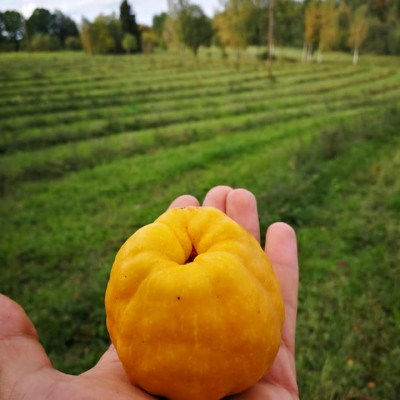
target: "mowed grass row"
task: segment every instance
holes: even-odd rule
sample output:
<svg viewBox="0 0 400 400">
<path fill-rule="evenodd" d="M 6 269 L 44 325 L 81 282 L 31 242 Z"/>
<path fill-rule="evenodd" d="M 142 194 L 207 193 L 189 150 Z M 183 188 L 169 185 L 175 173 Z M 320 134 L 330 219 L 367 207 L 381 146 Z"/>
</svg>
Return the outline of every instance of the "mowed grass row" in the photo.
<svg viewBox="0 0 400 400">
<path fill-rule="evenodd" d="M 166 125 L 179 122 L 202 120 L 205 113 L 209 118 L 223 117 L 230 113 L 252 112 L 264 109 L 273 108 L 277 98 L 281 101 L 296 96 L 298 102 L 302 102 L 301 95 L 312 93 L 324 94 L 326 92 L 343 91 L 346 87 L 353 97 L 357 92 L 370 88 L 375 82 L 384 85 L 392 84 L 395 88 L 398 83 L 398 77 L 394 71 L 387 70 L 377 72 L 372 76 L 366 72 L 357 74 L 355 79 L 353 70 L 340 79 L 337 75 L 317 76 L 310 82 L 304 79 L 269 87 L 267 83 L 261 85 L 241 86 L 239 93 L 229 93 L 229 90 L 219 89 L 226 93 L 211 98 L 204 92 L 193 94 L 194 99 L 172 100 L 168 94 L 159 98 L 155 102 L 151 102 L 149 98 L 144 98 L 145 102 L 136 99 L 137 105 L 127 106 L 107 110 L 103 109 L 103 116 L 101 109 L 94 112 L 85 111 L 69 114 L 67 118 L 59 114 L 47 117 L 46 122 L 51 124 L 46 127 L 41 126 L 43 119 L 34 124 L 34 116 L 25 120 L 21 118 L 4 120 L 3 125 L 4 133 L 0 142 L 0 151 L 4 153 L 26 148 L 33 148 L 91 137 L 97 137 L 132 130 L 137 130 Z M 13 134 L 18 129 L 23 129 L 31 121 L 35 127 L 26 129 L 18 135 Z M 379 91 L 379 85 L 375 84 L 374 89 Z M 335 78 L 335 86 L 329 82 Z M 386 86 L 383 90 L 390 90 Z"/>
<path fill-rule="evenodd" d="M 138 71 L 134 76 L 133 82 L 130 78 L 133 72 L 126 76 L 120 74 L 118 79 L 114 79 L 113 84 L 102 87 L 97 84 L 91 84 L 86 87 L 81 87 L 81 84 L 61 85 L 62 91 L 53 93 L 46 90 L 42 92 L 39 90 L 31 94 L 22 92 L 20 93 L 16 90 L 9 93 L 5 92 L 0 104 L 4 106 L 10 105 L 15 106 L 21 105 L 28 106 L 33 103 L 37 105 L 37 100 L 52 102 L 57 101 L 65 101 L 68 107 L 68 101 L 73 100 L 78 101 L 98 97 L 111 96 L 117 92 L 119 96 L 123 95 L 136 94 L 136 95 L 153 93 L 157 90 L 161 92 L 168 92 L 170 89 L 191 88 L 199 89 L 203 87 L 214 86 L 217 82 L 221 84 L 225 83 L 233 85 L 238 82 L 243 82 L 250 81 L 266 76 L 265 65 L 258 63 L 252 68 L 243 69 L 232 75 L 232 68 L 226 68 L 221 72 L 216 73 L 212 70 L 202 75 L 195 69 L 187 73 L 172 74 L 168 72 L 161 72 L 159 76 L 152 74 L 140 74 L 138 79 Z M 278 73 L 277 77 L 284 77 L 287 75 L 295 76 L 310 73 L 318 73 L 315 68 L 309 68 L 295 72 L 286 66 Z M 318 69 L 322 72 L 328 69 L 326 67 L 322 67 Z M 49 88 L 45 83 L 44 87 Z M 345 71 L 350 66 L 346 66 Z M 341 74 L 337 70 L 336 74 Z"/>
<path fill-rule="evenodd" d="M 206 97 L 209 102 L 210 96 L 219 97 L 228 94 L 234 96 L 256 90 L 271 91 L 275 88 L 265 80 L 262 75 L 256 74 L 255 78 L 249 81 L 241 80 L 239 85 L 226 84 L 218 80 L 211 80 L 210 85 L 204 85 L 204 81 L 195 81 L 194 89 L 179 90 L 179 92 L 165 91 L 163 93 L 135 94 L 135 87 L 127 94 L 120 92 L 116 95 L 111 92 L 106 92 L 109 101 L 115 102 L 114 105 L 105 107 L 99 106 L 92 110 L 93 115 L 104 116 L 105 109 L 117 115 L 119 110 L 126 113 L 126 108 L 118 105 L 132 103 L 131 111 L 146 111 L 149 106 L 154 110 L 166 110 L 187 105 L 194 102 L 201 103 Z M 51 114 L 50 112 L 54 106 L 54 100 L 46 104 L 37 102 L 28 108 L 25 103 L 24 107 L 2 107 L 2 113 L 5 117 L 0 121 L 7 131 L 16 130 L 24 127 L 24 122 L 38 127 L 48 125 L 49 118 L 53 123 L 56 118 L 60 118 L 66 123 L 75 119 L 82 120 L 81 114 L 89 109 L 90 103 L 87 98 L 79 100 L 75 99 L 73 107 L 78 110 L 69 111 L 71 100 L 57 103 L 58 108 L 64 107 L 61 112 Z M 325 71 L 306 70 L 297 79 L 291 73 L 288 78 L 282 73 L 279 77 L 279 87 L 288 86 L 295 86 L 309 82 L 324 80 L 343 77 L 353 74 L 361 75 L 364 70 L 344 70 L 339 73 L 334 71 L 331 76 Z M 47 115 L 42 117 L 28 114 L 36 113 L 47 106 Z M 389 74 L 390 70 L 379 72 Z M 96 101 L 100 100 L 98 95 Z M 16 113 L 18 117 L 14 117 Z"/>
<path fill-rule="evenodd" d="M 336 73 L 337 63 L 327 63 L 323 71 L 312 65 L 304 66 L 288 63 L 283 68 L 286 75 L 271 85 L 261 78 L 259 85 L 270 85 L 258 92 L 255 86 L 237 93 L 203 96 L 187 102 L 205 113 L 196 121 L 183 120 L 161 127 L 109 134 L 99 138 L 82 138 L 74 143 L 51 145 L 32 151 L 25 150 L 1 156 L 0 170 L 5 184 L 0 206 L 2 221 L 0 232 L 1 291 L 22 303 L 37 326 L 40 338 L 56 367 L 70 373 L 79 373 L 93 365 L 110 343 L 104 322 L 104 293 L 111 264 L 118 248 L 137 228 L 154 220 L 177 195 L 190 193 L 202 199 L 210 187 L 221 183 L 251 189 L 258 199 L 262 233 L 275 220 L 284 220 L 296 228 L 299 242 L 301 275 L 297 337 L 297 364 L 301 398 L 357 398 L 392 399 L 399 390 L 398 337 L 400 300 L 397 289 L 399 281 L 398 225 L 394 223 L 400 204 L 399 182 L 396 178 L 399 165 L 399 99 L 398 76 L 379 60 L 362 70 L 346 69 L 342 78 Z M 172 114 L 181 107 L 183 115 L 194 113 L 182 100 L 183 90 L 176 93 L 160 93 L 146 103 L 146 113 L 165 111 Z M 51 64 L 51 54 L 34 59 L 44 76 L 62 77 L 60 57 Z M 99 58 L 91 64 L 81 56 L 90 74 L 105 67 Z M 175 61 L 167 55 L 155 55 L 156 63 L 173 66 Z M 109 57 L 106 61 L 109 72 L 118 66 L 122 57 Z M 27 63 L 13 77 L 22 77 L 31 73 Z M 73 63 L 69 59 L 65 65 L 66 76 L 72 76 Z M 314 68 L 321 76 L 314 86 L 310 80 Z M 194 64 L 180 66 L 189 75 Z M 144 61 L 137 73 L 139 78 L 146 65 Z M 289 81 L 291 69 L 296 83 Z M 203 52 L 201 62 L 210 60 Z M 218 69 L 227 64 L 220 59 Z M 232 76 L 242 73 L 232 68 Z M 65 129 L 74 125 L 69 119 Z M 246 69 L 255 63 L 246 61 Z M 26 134 L 18 129 L 14 135 Z"/>
<path fill-rule="evenodd" d="M 105 71 L 101 74 L 92 75 L 72 78 L 66 80 L 64 74 L 60 75 L 59 79 L 54 78 L 50 81 L 45 81 L 37 83 L 33 80 L 24 82 L 17 82 L 14 86 L 9 83 L 0 84 L 0 88 L 5 95 L 10 95 L 15 96 L 19 94 L 27 96 L 34 95 L 68 93 L 68 91 L 74 89 L 80 91 L 84 91 L 114 87 L 120 84 L 126 86 L 148 85 L 166 81 L 164 76 L 168 76 L 170 80 L 200 79 L 213 77 L 221 77 L 232 74 L 232 67 L 228 65 L 217 64 L 210 69 L 210 65 L 199 62 L 194 69 L 179 67 L 173 67 L 167 70 L 159 69 L 152 69 L 148 67 L 140 72 L 136 65 L 131 64 L 129 69 L 118 68 L 117 74 L 114 70 Z M 264 63 L 254 63 L 252 64 L 243 66 L 237 73 L 237 75 L 252 71 L 265 70 Z M 279 71 L 279 77 L 287 74 L 289 70 L 289 66 L 285 64 L 282 71 Z M 319 70 L 334 68 L 331 66 L 318 66 Z M 295 74 L 303 74 L 300 68 Z"/>
<path fill-rule="evenodd" d="M 154 93 L 146 93 L 146 90 L 142 90 L 141 93 L 137 93 L 138 85 L 129 83 L 125 77 L 119 77 L 123 80 L 119 85 L 114 83 L 110 90 L 95 91 L 95 87 L 91 86 L 86 90 L 83 91 L 84 97 L 80 99 L 75 96 L 75 92 L 80 91 L 80 85 L 71 85 L 71 88 L 64 87 L 64 96 L 66 99 L 57 100 L 65 107 L 63 111 L 67 111 L 70 106 L 71 98 L 80 105 L 97 96 L 99 101 L 99 95 L 111 97 L 111 95 L 117 93 L 119 99 L 125 100 L 136 96 L 140 99 L 150 95 L 149 99 L 157 99 Z M 216 84 L 230 83 L 232 79 L 232 70 L 230 67 L 229 72 L 229 76 L 223 75 L 224 81 L 220 81 L 220 77 L 210 74 L 206 75 L 207 81 L 199 77 L 193 70 L 185 83 L 185 77 L 180 76 L 179 81 L 189 85 L 186 91 L 190 91 L 190 84 L 194 90 L 214 88 Z M 15 102 L 16 110 L 20 116 L 35 110 L 34 106 L 41 106 L 37 103 L 29 105 L 25 101 L 25 94 L 18 94 L 14 92 L 8 96 L 5 92 L 3 99 L 5 110 L 6 111 L 10 108 L 5 106 L 7 102 Z M 307 74 L 316 76 L 330 69 L 326 68 L 321 69 L 309 68 L 303 71 L 298 71 L 295 75 L 290 69 L 284 70 L 279 73 L 279 78 L 286 78 L 287 74 L 292 77 L 301 76 L 307 77 Z M 248 70 L 236 75 L 236 83 L 240 77 L 251 81 L 262 77 L 265 72 L 264 67 L 260 70 Z M 162 97 L 168 95 L 171 84 L 177 85 L 172 79 L 165 80 L 167 75 L 163 75 L 160 83 L 164 83 L 164 89 L 160 96 Z M 151 85 L 144 84 L 140 77 L 142 88 L 144 87 L 151 90 Z M 52 103 L 58 99 L 50 98 Z M 241 83 L 244 83 L 245 79 L 241 79 Z M 25 105 L 21 108 L 19 105 Z M 51 104 L 46 105 L 51 107 Z"/>
<path fill-rule="evenodd" d="M 311 105 L 306 109 L 302 107 L 284 107 L 270 111 L 239 115 L 231 115 L 223 118 L 192 123 L 188 127 L 187 123 L 176 124 L 162 130 L 155 129 L 110 136 L 105 138 L 88 140 L 77 143 L 61 145 L 38 151 L 17 153 L 13 156 L 0 158 L 0 167 L 2 171 L 3 191 L 7 190 L 18 181 L 38 180 L 58 178 L 72 172 L 87 168 L 91 168 L 99 164 L 106 163 L 114 159 L 119 159 L 137 154 L 148 154 L 165 148 L 178 146 L 192 142 L 205 141 L 216 136 L 227 136 L 234 132 L 247 131 L 267 124 L 273 128 L 275 124 L 284 121 L 297 120 L 319 115 L 316 119 L 321 118 L 327 121 L 343 116 L 349 107 L 355 113 L 369 112 L 375 106 L 381 106 L 400 102 L 400 88 L 396 91 L 372 96 L 367 99 L 339 100 L 334 100 L 327 103 L 316 103 Z"/>
<path fill-rule="evenodd" d="M 22 53 L 18 55 L 2 55 L 0 64 L 4 72 L 0 77 L 0 87 L 11 87 L 13 80 L 16 87 L 39 87 L 43 85 L 56 83 L 85 82 L 102 79 L 108 74 L 118 78 L 121 72 L 125 74 L 131 73 L 133 69 L 140 73 L 147 73 L 151 70 L 156 71 L 172 71 L 183 70 L 183 65 L 192 68 L 210 69 L 217 70 L 223 68 L 225 64 L 213 58 L 208 58 L 206 62 L 198 62 L 191 58 L 181 59 L 171 52 L 167 52 L 161 57 L 150 57 L 138 56 L 134 59 L 130 57 L 120 57 L 117 65 L 114 59 L 107 56 L 100 56 L 92 57 L 74 53 L 52 54 L 32 54 Z M 243 60 L 242 66 L 252 63 Z M 15 68 L 16 63 L 20 68 Z"/>
</svg>

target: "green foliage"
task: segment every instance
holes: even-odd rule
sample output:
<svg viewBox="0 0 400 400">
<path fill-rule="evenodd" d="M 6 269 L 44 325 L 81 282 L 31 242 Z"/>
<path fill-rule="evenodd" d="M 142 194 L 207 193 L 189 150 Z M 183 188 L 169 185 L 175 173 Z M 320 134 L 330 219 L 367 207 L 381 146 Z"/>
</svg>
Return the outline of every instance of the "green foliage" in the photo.
<svg viewBox="0 0 400 400">
<path fill-rule="evenodd" d="M 390 54 L 399 55 L 400 55 L 400 18 L 398 21 L 394 20 L 389 23 L 390 24 L 390 28 L 388 38 L 388 49 Z"/>
<path fill-rule="evenodd" d="M 9 42 L 13 43 L 14 47 L 13 50 L 20 50 L 22 42 L 24 45 L 24 49 L 28 50 L 32 47 L 33 50 L 48 51 L 58 50 L 65 46 L 65 41 L 68 36 L 75 37 L 79 37 L 79 31 L 74 21 L 60 11 L 56 11 L 52 13 L 46 9 L 40 8 L 36 8 L 33 12 L 29 19 L 25 22 L 22 16 L 18 12 L 12 11 L 7 11 L 0 14 L 0 38 L 4 37 Z M 27 27 L 27 32 L 24 31 Z"/>
<path fill-rule="evenodd" d="M 156 34 L 158 43 L 162 48 L 166 48 L 166 44 L 164 40 L 163 35 L 165 24 L 168 14 L 164 12 L 153 16 L 152 27 Z"/>
<path fill-rule="evenodd" d="M 366 14 L 366 6 L 361 6 L 355 10 L 351 23 L 349 33 L 349 45 L 357 51 L 363 44 L 367 37 L 368 33 L 368 23 L 365 16 Z"/>
<path fill-rule="evenodd" d="M 58 38 L 47 34 L 42 34 L 38 33 L 33 36 L 33 37 L 31 41 L 31 49 L 34 51 L 56 51 L 60 49 L 60 43 Z"/>
<path fill-rule="evenodd" d="M 155 49 L 160 42 L 159 43 L 159 38 L 156 33 L 153 29 L 147 29 L 143 31 L 142 36 L 142 45 L 144 53 L 148 54 L 153 53 Z"/>
<path fill-rule="evenodd" d="M 18 51 L 20 47 L 20 43 L 24 35 L 23 18 L 21 14 L 15 11 L 7 11 L 3 12 L 0 12 L 0 43 L 3 41 L 8 42 L 12 46 L 13 50 Z"/>
<path fill-rule="evenodd" d="M 46 9 L 40 8 L 36 8 L 31 15 L 27 21 L 27 26 L 30 38 L 37 34 L 56 36 L 58 32 L 58 29 L 56 20 L 56 16 Z"/>
<path fill-rule="evenodd" d="M 68 36 L 65 40 L 65 48 L 69 50 L 76 51 L 80 50 L 82 49 L 82 45 L 79 37 L 72 36 Z"/>
<path fill-rule="evenodd" d="M 381 21 L 376 17 L 371 17 L 368 21 L 369 28 L 368 31 L 368 36 L 365 42 L 364 50 L 367 52 L 375 52 L 379 54 L 390 54 L 389 45 L 389 25 Z"/>
<path fill-rule="evenodd" d="M 129 34 L 135 37 L 136 43 L 135 50 L 141 53 L 142 47 L 141 32 L 136 22 L 136 18 L 134 14 L 133 15 L 131 11 L 131 7 L 127 0 L 123 0 L 120 6 L 120 17 L 121 27 L 124 34 Z"/>
<path fill-rule="evenodd" d="M 93 23 L 92 23 L 85 19 L 82 21 L 81 34 L 81 40 L 84 51 L 90 54 L 98 54 L 117 53 L 121 52 L 123 33 L 120 21 L 113 15 L 107 16 L 99 15 Z"/>
<path fill-rule="evenodd" d="M 64 46 L 67 38 L 70 37 L 74 37 L 79 38 L 79 32 L 76 23 L 72 19 L 65 15 L 60 11 L 56 10 L 54 14 L 55 21 L 56 27 L 56 33 L 60 41 L 62 46 Z"/>
<path fill-rule="evenodd" d="M 301 47 L 303 43 L 302 37 L 304 27 L 300 16 L 302 15 L 301 4 L 300 2 L 293 0 L 286 0 L 282 1 L 276 1 L 274 4 L 274 35 L 276 43 L 281 46 L 290 46 Z M 267 32 L 267 23 L 264 31 Z"/>
<path fill-rule="evenodd" d="M 126 33 L 123 38 L 122 45 L 124 49 L 128 54 L 132 53 L 137 50 L 138 46 L 138 43 L 136 37 L 131 34 Z"/>
<path fill-rule="evenodd" d="M 180 25 L 182 42 L 186 45 L 193 51 L 194 55 L 197 55 L 198 50 L 201 45 L 208 46 L 211 44 L 211 39 L 213 34 L 213 30 L 210 21 L 199 6 L 188 4 L 180 10 L 179 17 L 179 21 Z"/>
<path fill-rule="evenodd" d="M 222 45 L 234 48 L 237 52 L 237 56 L 239 56 L 239 51 L 245 49 L 249 45 L 251 34 L 248 29 L 251 16 L 254 15 L 254 6 L 251 0 L 227 0 L 223 2 L 223 10 L 216 13 L 213 19 L 213 26 L 219 38 Z"/>
</svg>

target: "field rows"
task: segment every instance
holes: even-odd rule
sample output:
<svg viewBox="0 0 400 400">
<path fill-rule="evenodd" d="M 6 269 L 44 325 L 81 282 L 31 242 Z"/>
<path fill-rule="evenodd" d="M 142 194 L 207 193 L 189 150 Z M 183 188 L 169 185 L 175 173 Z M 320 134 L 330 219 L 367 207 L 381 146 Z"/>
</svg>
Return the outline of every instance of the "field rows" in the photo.
<svg viewBox="0 0 400 400">
<path fill-rule="evenodd" d="M 262 87 L 272 89 L 271 85 L 264 79 L 264 75 L 259 72 L 250 71 L 239 75 L 239 79 L 235 80 L 241 84 L 239 85 L 232 84 L 232 80 L 224 80 L 214 79 L 208 80 L 208 84 L 203 80 L 191 78 L 187 83 L 192 85 L 177 93 L 170 91 L 170 86 L 166 86 L 162 92 L 154 94 L 153 91 L 141 93 L 135 93 L 136 87 L 131 88 L 125 85 L 125 92 L 121 89 L 121 85 L 114 85 L 118 90 L 97 92 L 95 91 L 84 91 L 85 96 L 80 99 L 76 98 L 72 101 L 70 98 L 64 99 L 49 98 L 48 103 L 40 104 L 36 102 L 27 107 L 28 103 L 24 101 L 23 105 L 12 107 L 7 107 L 4 103 L 2 109 L 2 115 L 7 116 L 13 110 L 20 115 L 31 112 L 37 112 L 41 104 L 44 107 L 50 107 L 47 112 L 51 111 L 51 106 L 57 101 L 57 106 L 64 106 L 63 112 L 66 112 L 73 102 L 75 107 L 84 106 L 89 105 L 88 100 L 95 99 L 97 105 L 100 97 L 106 97 L 118 103 L 126 102 L 136 99 L 137 102 L 162 101 L 163 99 L 174 100 L 179 99 L 178 95 L 186 94 L 182 98 L 196 94 L 196 98 L 220 93 L 222 90 L 228 93 L 240 89 L 254 86 L 256 80 Z M 280 83 L 288 85 L 310 82 L 326 77 L 328 71 L 312 71 L 310 70 L 298 75 L 292 73 L 288 76 L 284 75 L 280 76 Z M 339 72 L 332 70 L 332 77 L 339 77 L 362 72 L 364 70 L 356 71 L 353 69 L 344 70 Z M 2 101 L 5 103 L 12 101 L 21 102 L 23 98 L 19 95 L 13 100 L 6 97 L 5 95 Z M 219 91 L 215 92 L 216 88 L 217 84 Z"/>
<path fill-rule="evenodd" d="M 4 134 L 0 142 L 0 151 L 4 153 L 22 148 L 33 148 L 86 138 L 103 136 L 131 130 L 136 130 L 160 127 L 179 122 L 201 120 L 206 116 L 210 118 L 222 117 L 232 114 L 238 114 L 249 113 L 260 110 L 266 110 L 284 106 L 285 100 L 290 99 L 291 104 L 304 101 L 302 97 L 315 93 L 322 96 L 329 92 L 346 97 L 346 90 L 351 100 L 357 93 L 368 92 L 374 82 L 379 82 L 382 86 L 383 91 L 391 89 L 387 85 L 393 83 L 393 88 L 397 88 L 398 76 L 391 71 L 384 71 L 372 76 L 366 73 L 354 78 L 352 73 L 341 78 L 334 84 L 330 83 L 332 76 L 325 77 L 311 83 L 303 80 L 294 87 L 294 83 L 282 84 L 279 88 L 279 99 L 271 104 L 271 99 L 276 99 L 278 91 L 275 87 L 267 91 L 265 86 L 259 87 L 247 87 L 247 91 L 238 93 L 217 95 L 206 101 L 198 94 L 194 100 L 163 100 L 145 103 L 132 110 L 127 109 L 126 105 L 122 107 L 116 107 L 106 110 L 72 112 L 66 115 L 60 114 L 33 122 L 34 118 L 22 117 L 16 120 L 14 126 L 13 119 L 3 121 L 2 127 Z M 16 137 L 12 132 L 24 129 L 23 133 Z M 374 92 L 379 93 L 380 86 L 373 85 Z M 26 128 L 32 120 L 32 128 Z M 352 87 L 357 86 L 356 92 Z M 293 102 L 292 97 L 297 97 Z"/>
<path fill-rule="evenodd" d="M 130 157 L 136 154 L 151 153 L 167 147 L 173 147 L 199 141 L 204 141 L 219 135 L 227 135 L 239 131 L 244 131 L 267 125 L 271 126 L 282 121 L 296 120 L 320 114 L 329 114 L 332 119 L 335 111 L 338 115 L 343 115 L 350 105 L 353 111 L 360 110 L 366 111 L 370 107 L 400 102 L 400 87 L 396 91 L 369 96 L 368 100 L 362 98 L 333 100 L 326 102 L 315 102 L 306 109 L 298 104 L 290 105 L 270 111 L 252 111 L 247 109 L 245 113 L 229 114 L 216 120 L 211 117 L 206 121 L 193 122 L 188 126 L 187 121 L 169 126 L 161 131 L 157 129 L 114 135 L 99 139 L 88 139 L 75 143 L 50 147 L 43 150 L 28 152 L 18 152 L 14 156 L 0 158 L 0 166 L 3 171 L 3 179 L 7 182 L 12 182 L 60 177 L 69 173 L 124 157 Z"/>
<path fill-rule="evenodd" d="M 62 74 L 59 79 L 35 83 L 32 81 L 0 84 L 0 88 L 4 94 L 14 96 L 19 94 L 24 95 L 29 95 L 56 94 L 65 93 L 71 90 L 77 90 L 84 92 L 89 90 L 111 88 L 117 86 L 130 86 L 132 87 L 153 85 L 165 82 L 165 78 L 167 75 L 170 81 L 200 81 L 205 78 L 212 79 L 220 78 L 228 75 L 232 77 L 232 69 L 226 66 L 224 67 L 210 69 L 197 68 L 193 70 L 173 68 L 167 71 L 162 70 L 152 71 L 148 69 L 140 74 L 140 78 L 138 78 L 138 72 L 136 68 L 129 71 L 121 71 L 117 74 L 113 74 L 77 77 L 66 80 Z M 277 73 L 277 77 L 282 77 L 286 75 L 301 75 L 312 72 L 308 69 L 294 71 L 285 66 Z M 264 71 L 265 77 L 265 67 L 260 65 L 241 69 L 236 74 L 237 77 L 241 75 L 244 76 L 249 73 L 260 72 Z M 328 70 L 334 68 L 327 66 L 320 66 L 313 72 Z"/>
<path fill-rule="evenodd" d="M 40 89 L 29 93 L 23 91 L 19 93 L 15 90 L 10 93 L 8 98 L 6 91 L 4 96 L 0 101 L 1 106 L 24 104 L 28 105 L 32 103 L 38 103 L 33 100 L 53 101 L 84 100 L 89 98 L 109 96 L 114 94 L 123 95 L 143 95 L 157 92 L 164 93 L 168 93 L 175 89 L 200 89 L 209 87 L 213 87 L 217 84 L 224 84 L 231 87 L 238 83 L 249 82 L 256 80 L 260 81 L 265 76 L 265 70 L 257 68 L 238 72 L 233 76 L 228 70 L 221 74 L 214 74 L 213 72 L 200 76 L 195 73 L 185 76 L 178 75 L 167 80 L 164 75 L 158 79 L 151 76 L 147 79 L 143 79 L 131 81 L 123 76 L 116 80 L 111 80 L 111 85 L 81 85 L 61 86 L 62 90 L 41 92 Z M 294 73 L 287 69 L 276 76 L 285 78 L 288 74 L 291 77 L 304 76 L 313 72 L 308 70 L 301 74 L 298 72 Z M 314 74 L 318 75 L 318 71 L 313 71 Z M 336 74 L 341 74 L 341 72 L 336 71 Z"/>
<path fill-rule="evenodd" d="M 61 82 L 44 102 L 35 101 L 35 92 L 31 93 L 31 101 L 27 95 L 24 106 L 13 106 L 13 113 L 19 116 L 1 119 L 0 153 L 5 153 L 0 160 L 3 191 L 13 182 L 53 178 L 118 159 L 145 153 L 151 153 L 160 149 L 184 145 L 191 142 L 203 142 L 219 135 L 227 135 L 237 132 L 322 113 L 345 110 L 350 106 L 355 110 L 399 101 L 399 75 L 397 71 L 383 68 L 323 67 L 319 69 L 302 67 L 294 70 L 291 65 L 284 65 L 277 74 L 277 82 L 272 84 L 265 79 L 265 71 L 260 73 L 258 64 L 249 64 L 246 69 L 229 75 L 227 68 L 202 72 L 186 70 L 177 80 L 172 79 L 164 83 L 162 69 L 158 71 L 154 81 L 148 81 L 150 73 L 140 74 L 140 68 L 132 82 L 128 79 L 124 88 L 113 89 L 109 84 L 115 77 L 111 74 L 105 87 L 90 79 L 83 87 L 78 86 L 73 98 L 68 99 L 67 88 L 74 90 L 74 85 L 69 81 L 64 92 Z M 102 100 L 122 105 L 101 108 Z M 4 96 L 2 101 L 6 104 L 14 97 Z M 71 106 L 80 111 L 69 111 Z M 7 113 L 7 107 L 2 107 L 3 113 Z"/>
</svg>

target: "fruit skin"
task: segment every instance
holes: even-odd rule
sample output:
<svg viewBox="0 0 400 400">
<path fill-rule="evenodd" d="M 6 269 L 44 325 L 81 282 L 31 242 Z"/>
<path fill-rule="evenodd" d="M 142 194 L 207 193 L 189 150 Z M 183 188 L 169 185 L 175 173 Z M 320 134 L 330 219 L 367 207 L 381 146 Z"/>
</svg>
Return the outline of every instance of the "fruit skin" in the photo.
<svg viewBox="0 0 400 400">
<path fill-rule="evenodd" d="M 224 213 L 212 207 L 187 207 L 171 209 L 162 215 L 153 223 L 145 226 L 132 235 L 119 250 L 112 268 L 105 298 L 108 331 L 126 372 L 132 383 L 155 395 L 159 395 L 174 400 L 216 400 L 228 395 L 240 392 L 256 383 L 270 368 L 279 349 L 284 316 L 284 308 L 279 284 L 269 260 L 254 237 Z"/>
</svg>

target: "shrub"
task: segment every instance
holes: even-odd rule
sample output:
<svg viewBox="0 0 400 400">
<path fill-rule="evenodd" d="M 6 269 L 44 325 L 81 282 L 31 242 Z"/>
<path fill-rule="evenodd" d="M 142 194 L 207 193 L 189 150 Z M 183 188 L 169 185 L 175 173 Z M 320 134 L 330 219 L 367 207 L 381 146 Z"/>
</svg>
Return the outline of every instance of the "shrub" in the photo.
<svg viewBox="0 0 400 400">
<path fill-rule="evenodd" d="M 53 51 L 60 50 L 60 42 L 58 38 L 56 37 L 44 34 L 36 34 L 33 38 L 31 42 L 31 47 L 33 51 Z"/>
<path fill-rule="evenodd" d="M 66 49 L 74 51 L 77 51 L 82 49 L 82 45 L 80 40 L 78 37 L 72 36 L 68 36 L 65 41 L 65 45 Z"/>
<path fill-rule="evenodd" d="M 137 50 L 138 48 L 138 43 L 136 37 L 131 34 L 128 33 L 124 35 L 122 43 L 122 46 L 127 53 L 129 54 Z"/>
<path fill-rule="evenodd" d="M 153 53 L 158 41 L 156 33 L 153 30 L 143 31 L 142 37 L 143 49 L 146 54 Z"/>
</svg>

